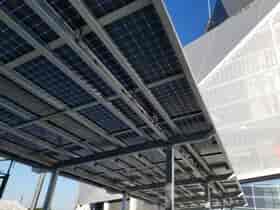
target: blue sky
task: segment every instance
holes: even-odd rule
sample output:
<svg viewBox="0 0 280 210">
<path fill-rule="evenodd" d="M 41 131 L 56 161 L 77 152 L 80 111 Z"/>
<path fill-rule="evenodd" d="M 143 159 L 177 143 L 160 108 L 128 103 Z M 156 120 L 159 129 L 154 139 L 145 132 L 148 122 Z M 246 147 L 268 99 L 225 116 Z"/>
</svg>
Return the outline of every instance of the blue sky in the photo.
<svg viewBox="0 0 280 210">
<path fill-rule="evenodd" d="M 208 13 L 207 0 L 165 0 L 172 19 L 182 44 L 185 45 L 198 37 L 204 33 L 204 32 L 208 17 Z M 4 197 L 6 199 L 20 200 L 22 197 L 22 201 L 25 206 L 29 207 L 38 176 L 32 172 L 30 167 L 25 166 L 21 164 L 16 164 L 11 177 L 8 184 Z M 69 210 L 73 209 L 76 199 L 78 191 L 78 184 L 71 180 L 59 177 L 57 186 L 53 202 L 53 210 Z M 39 203 L 42 203 L 42 199 L 46 191 L 46 187 L 49 179 L 49 175 L 45 183 L 43 192 Z M 0 164 L 0 170 L 4 167 L 2 162 Z M 212 0 L 213 3 L 216 0 Z"/>
</svg>

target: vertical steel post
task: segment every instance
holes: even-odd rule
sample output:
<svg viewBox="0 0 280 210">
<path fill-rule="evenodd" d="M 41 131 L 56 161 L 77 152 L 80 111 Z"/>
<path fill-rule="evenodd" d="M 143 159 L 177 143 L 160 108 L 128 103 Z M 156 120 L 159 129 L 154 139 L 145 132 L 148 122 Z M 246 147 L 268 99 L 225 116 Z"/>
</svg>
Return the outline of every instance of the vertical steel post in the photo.
<svg viewBox="0 0 280 210">
<path fill-rule="evenodd" d="M 166 179 L 165 194 L 166 200 L 165 204 L 166 206 L 166 210 L 174 210 L 175 206 L 174 199 L 174 183 L 175 179 L 174 166 L 174 148 L 173 146 L 169 146 L 166 150 Z"/>
<path fill-rule="evenodd" d="M 37 184 L 33 197 L 30 208 L 30 210 L 32 210 L 36 209 L 38 202 L 40 194 L 42 189 L 46 174 L 44 173 L 40 173 L 39 177 L 38 178 Z"/>
<path fill-rule="evenodd" d="M 123 193 L 123 196 L 121 205 L 121 209 L 119 210 L 126 210 L 127 200 L 127 193 Z"/>
<path fill-rule="evenodd" d="M 205 184 L 205 191 L 206 205 L 205 207 L 211 210 L 212 205 L 211 204 L 211 189 L 209 183 Z"/>
<path fill-rule="evenodd" d="M 52 200 L 54 192 L 56 185 L 59 172 L 60 171 L 56 170 L 52 172 L 52 174 L 50 182 L 48 188 L 46 197 L 44 203 L 43 210 L 49 210 L 50 208 L 50 207 Z"/>
</svg>

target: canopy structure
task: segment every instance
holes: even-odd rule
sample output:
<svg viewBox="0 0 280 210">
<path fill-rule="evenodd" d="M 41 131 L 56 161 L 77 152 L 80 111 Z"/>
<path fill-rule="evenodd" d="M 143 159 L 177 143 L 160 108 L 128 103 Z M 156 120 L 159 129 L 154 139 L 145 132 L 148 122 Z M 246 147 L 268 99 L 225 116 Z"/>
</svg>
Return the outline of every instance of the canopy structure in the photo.
<svg viewBox="0 0 280 210">
<path fill-rule="evenodd" d="M 0 68 L 0 150 L 2 154 L 33 166 L 52 171 L 53 175 L 44 207 L 48 207 L 58 174 L 103 187 L 112 192 L 124 192 L 130 195 L 154 203 L 161 205 L 167 196 L 167 209 L 185 209 L 203 207 L 209 201 L 212 208 L 240 206 L 245 203 L 238 182 L 211 120 L 204 105 L 189 69 L 176 34 L 168 16 L 164 3 L 160 0 L 116 0 L 112 1 L 98 0 L 0 0 L 0 60 L 2 64 Z"/>
</svg>

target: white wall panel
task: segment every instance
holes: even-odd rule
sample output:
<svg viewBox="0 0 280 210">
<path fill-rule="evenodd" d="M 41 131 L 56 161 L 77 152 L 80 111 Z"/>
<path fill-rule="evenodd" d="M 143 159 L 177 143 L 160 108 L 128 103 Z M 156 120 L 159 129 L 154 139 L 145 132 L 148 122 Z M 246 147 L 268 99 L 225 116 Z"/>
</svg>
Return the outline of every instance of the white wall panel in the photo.
<svg viewBox="0 0 280 210">
<path fill-rule="evenodd" d="M 280 97 L 280 5 L 279 0 L 255 0 L 248 8 L 237 15 L 230 18 L 224 23 L 189 46 L 185 47 L 185 53 L 189 64 L 198 85 L 200 91 L 216 127 L 230 160 L 237 175 L 241 179 L 249 178 L 280 173 Z"/>
</svg>

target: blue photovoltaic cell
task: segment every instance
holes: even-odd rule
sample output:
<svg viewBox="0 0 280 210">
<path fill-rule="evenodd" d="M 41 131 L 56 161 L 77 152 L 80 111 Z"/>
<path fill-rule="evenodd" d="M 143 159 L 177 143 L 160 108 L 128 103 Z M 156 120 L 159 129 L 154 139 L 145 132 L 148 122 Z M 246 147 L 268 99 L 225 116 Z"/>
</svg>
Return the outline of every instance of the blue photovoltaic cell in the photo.
<svg viewBox="0 0 280 210">
<path fill-rule="evenodd" d="M 10 126 L 16 126 L 21 124 L 25 122 L 26 120 L 19 116 L 18 116 L 13 113 L 9 111 L 5 108 L 1 106 L 0 107 L 0 121 L 1 121 L 9 125 Z"/>
<path fill-rule="evenodd" d="M 13 31 L 9 28 L 4 23 L 0 21 L 0 62 L 5 64 L 33 50 L 32 46 L 31 46 L 24 40 Z"/>
<path fill-rule="evenodd" d="M 128 129 L 127 125 L 125 124 L 116 117 L 115 117 L 108 109 L 101 105 L 97 105 L 92 107 L 81 110 L 80 113 L 89 119 L 94 122 L 101 127 L 105 129 L 109 132 L 114 132 L 122 130 Z"/>
<path fill-rule="evenodd" d="M 53 144 L 57 146 L 62 145 L 63 145 L 69 142 L 60 136 L 57 135 L 44 128 L 40 127 L 36 125 L 30 125 L 32 126 L 25 127 L 21 129 L 21 130 L 39 138 L 47 141 L 48 142 Z"/>
<path fill-rule="evenodd" d="M 81 28 L 85 23 L 82 18 L 72 5 L 70 4 L 68 0 L 47 0 L 47 1 L 56 11 L 68 24 L 73 30 L 75 30 Z"/>
<path fill-rule="evenodd" d="M 111 72 L 127 90 L 135 89 L 137 87 L 127 73 L 123 69 L 118 62 L 113 56 L 110 52 L 95 34 L 92 32 L 84 37 L 83 39 L 90 48 L 101 61 Z"/>
<path fill-rule="evenodd" d="M 124 103 L 121 99 L 117 99 L 113 101 L 112 100 L 112 104 L 116 106 L 122 113 L 126 115 L 128 119 L 129 119 L 134 123 L 136 124 L 134 125 L 140 126 L 144 124 L 145 124 L 141 118 L 139 117 L 138 116 L 134 111 L 130 109 L 126 103 Z"/>
<path fill-rule="evenodd" d="M 176 121 L 176 125 L 180 128 L 183 133 L 188 134 L 201 131 L 208 129 L 209 129 L 209 125 L 205 120 L 204 116 L 200 115 L 190 118 L 188 118 Z"/>
<path fill-rule="evenodd" d="M 40 146 L 39 146 L 34 143 L 31 143 L 31 141 L 28 141 L 22 138 L 20 138 L 12 134 L 8 133 L 5 133 L 0 135 L 0 139 L 3 140 L 10 142 L 16 145 L 21 146 L 30 150 L 37 151 L 41 150 L 44 148 Z"/>
<path fill-rule="evenodd" d="M 71 70 L 78 74 L 85 80 L 89 82 L 94 88 L 98 90 L 105 96 L 110 96 L 114 95 L 114 93 L 110 87 L 108 87 L 108 85 L 85 63 L 83 61 L 69 46 L 65 45 L 61 47 L 54 50 L 55 54 L 59 56 L 63 62 L 64 61 L 69 66 Z"/>
<path fill-rule="evenodd" d="M 98 16 L 98 18 L 107 14 L 124 6 L 134 1 L 135 0 L 85 0 L 85 2 L 90 9 L 97 18 Z"/>
<path fill-rule="evenodd" d="M 14 69 L 25 77 L 44 89 L 52 95 L 56 97 L 64 102 L 69 106 L 73 107 L 91 102 L 94 100 L 91 96 L 82 89 L 55 66 L 51 63 L 44 57 L 41 56 L 37 58 L 19 66 Z"/>
<path fill-rule="evenodd" d="M 170 43 L 158 16 L 153 6 L 149 6 L 132 14 L 114 22 L 111 24 L 106 26 L 105 28 L 122 52 L 127 58 L 134 68 L 144 81 L 146 83 L 150 83 L 176 74 L 182 71 L 180 64 Z"/>
<path fill-rule="evenodd" d="M 11 16 L 14 17 L 17 21 L 19 23 L 24 27 L 31 31 L 34 37 L 38 37 L 41 40 L 47 43 L 54 40 L 58 38 L 58 36 L 41 18 L 30 8 L 25 4 L 23 0 L 0 0 L 0 7 Z"/>
<path fill-rule="evenodd" d="M 152 87 L 152 92 L 157 99 L 171 117 L 175 117 L 190 113 L 194 111 L 199 110 L 199 107 L 192 92 L 185 79 L 181 79 L 175 81 L 169 82 L 157 87 L 153 88 Z"/>
</svg>

